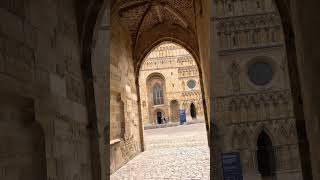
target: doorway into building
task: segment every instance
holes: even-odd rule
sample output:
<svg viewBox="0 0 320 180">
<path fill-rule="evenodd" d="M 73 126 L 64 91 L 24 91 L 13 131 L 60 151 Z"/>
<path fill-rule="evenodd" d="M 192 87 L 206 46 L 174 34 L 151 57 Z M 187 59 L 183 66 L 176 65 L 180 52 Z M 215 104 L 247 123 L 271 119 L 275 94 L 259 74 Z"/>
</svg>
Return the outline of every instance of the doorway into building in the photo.
<svg viewBox="0 0 320 180">
<path fill-rule="evenodd" d="M 192 118 L 192 120 L 195 120 L 196 118 L 196 108 L 194 104 L 195 103 L 191 103 L 190 108 L 190 114 Z"/>
<path fill-rule="evenodd" d="M 270 138 L 266 132 L 262 131 L 260 135 L 258 136 L 257 145 L 257 153 L 258 169 L 260 174 L 263 179 L 269 179 L 273 177 L 274 176 L 275 166 L 275 160 L 273 148 L 271 139 Z"/>
<path fill-rule="evenodd" d="M 156 114 L 157 123 L 160 124 L 162 124 L 162 114 L 159 110 Z"/>
</svg>

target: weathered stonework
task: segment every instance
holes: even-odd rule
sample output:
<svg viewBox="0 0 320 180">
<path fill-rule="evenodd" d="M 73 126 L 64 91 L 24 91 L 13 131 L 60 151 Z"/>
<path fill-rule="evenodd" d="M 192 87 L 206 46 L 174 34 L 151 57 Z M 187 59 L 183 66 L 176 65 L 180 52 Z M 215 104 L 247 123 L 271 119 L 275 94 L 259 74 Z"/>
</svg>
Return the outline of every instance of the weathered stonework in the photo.
<svg viewBox="0 0 320 180">
<path fill-rule="evenodd" d="M 203 81 L 204 102 L 208 117 L 207 128 L 210 132 L 211 158 L 211 179 L 222 179 L 218 172 L 221 163 L 218 157 L 220 145 L 225 144 L 218 138 L 222 133 L 216 123 L 216 116 L 213 105 L 215 94 L 222 92 L 211 87 L 228 87 L 227 91 L 231 93 L 240 92 L 246 85 L 241 78 L 243 63 L 250 57 L 244 57 L 239 60 L 232 59 L 224 68 L 220 66 L 219 55 L 230 56 L 230 49 L 237 49 L 233 44 L 237 46 L 241 41 L 240 50 L 252 48 L 247 43 L 253 40 L 263 47 L 270 45 L 284 54 L 289 65 L 287 70 L 291 81 L 294 109 L 301 163 L 305 179 L 320 179 L 319 132 L 320 103 L 319 92 L 319 28 L 319 0 L 274 0 L 280 13 L 286 49 L 284 53 L 282 39 L 277 18 L 274 13 L 261 13 L 262 10 L 275 9 L 270 0 L 251 1 L 228 1 L 224 6 L 221 0 L 214 1 L 204 0 L 195 1 L 189 0 L 134 1 L 120 0 L 83 0 L 79 1 L 67 0 L 50 1 L 20 0 L 3 0 L 0 4 L 0 96 L 24 99 L 34 104 L 30 114 L 34 115 L 34 122 L 40 126 L 35 132 L 42 128 L 45 141 L 45 155 L 47 178 L 51 180 L 64 179 L 108 179 L 109 174 L 110 141 L 109 137 L 110 105 L 109 91 L 111 84 L 122 93 L 118 81 L 121 81 L 121 75 L 109 71 L 122 69 L 127 63 L 117 67 L 117 62 L 122 53 L 121 48 L 110 49 L 109 29 L 117 27 L 109 24 L 110 13 L 119 15 L 119 10 L 124 11 L 124 16 L 114 20 L 121 23 L 122 28 L 131 30 L 119 34 L 115 32 L 114 37 L 128 36 L 135 40 L 125 41 L 132 57 L 132 71 L 128 74 L 137 74 L 143 58 L 155 45 L 164 40 L 171 40 L 185 46 L 200 64 L 199 76 Z M 132 106 L 131 116 L 140 117 L 138 102 L 137 75 L 129 80 L 134 100 L 127 102 L 125 96 L 121 97 L 128 106 Z M 228 16 L 234 29 L 228 30 L 221 28 L 220 39 L 216 31 L 216 17 Z M 19 132 L 20 125 L 7 128 L 1 120 L 1 132 Z M 221 78 L 213 79 L 217 70 L 223 70 L 227 79 Z M 278 152 L 286 159 L 290 159 L 287 151 L 285 147 Z M 247 33 L 241 24 L 256 24 L 260 29 L 250 26 Z M 219 47 L 220 40 L 226 47 L 220 54 L 215 52 Z M 30 144 L 15 144 L 12 146 L 28 149 Z M 23 128 L 26 136 L 31 137 L 34 132 Z M 248 11 L 258 16 L 246 17 L 243 12 Z M 150 9 L 133 10 L 141 6 L 150 6 Z M 139 121 L 133 120 L 133 130 L 139 125 Z M 272 40 L 273 32 L 276 42 L 265 43 L 267 39 Z M 115 46 L 124 42 L 115 40 L 111 44 Z M 36 172 L 42 172 L 43 167 L 35 167 Z M 287 133 L 292 131 L 292 123 L 290 128 L 284 127 Z M 2 174 L 0 179 L 13 179 Z M 241 22 L 243 19 L 248 19 L 254 23 Z M 291 123 L 291 117 L 281 121 Z M 113 58 L 109 58 L 108 51 L 114 54 Z M 252 156 L 246 150 L 243 156 Z M 139 144 L 143 144 L 141 131 Z M 287 163 L 280 166 L 287 170 Z M 288 149 L 295 151 L 294 145 Z M 241 23 L 233 20 L 239 18 Z M 272 60 L 280 62 L 276 57 Z M 12 150 L 6 149 L 4 154 Z M 115 67 L 108 67 L 111 63 Z M 36 139 L 30 138 L 30 142 Z M 23 178 L 28 179 L 27 175 Z"/>
<path fill-rule="evenodd" d="M 289 80 L 286 53 L 284 44 L 280 18 L 272 1 L 267 0 L 265 1 L 216 1 L 216 7 L 217 14 L 215 19 L 218 43 L 219 45 L 215 52 L 218 57 L 216 64 L 218 67 L 214 77 L 219 83 L 211 86 L 214 88 L 213 108 L 216 120 L 221 132 L 221 138 L 223 138 L 222 152 L 240 152 L 244 179 L 263 179 L 259 170 L 257 150 L 258 137 L 261 132 L 266 132 L 272 141 L 272 151 L 275 157 L 275 163 L 274 176 L 278 179 L 302 179 L 299 153 L 297 150 L 298 145 L 295 119 Z M 268 64 L 273 71 L 270 75 L 272 79 L 262 85 L 258 84 L 251 79 L 256 78 L 250 72 L 251 65 L 258 62 Z M 260 72 L 266 69 L 259 69 Z"/>
<path fill-rule="evenodd" d="M 126 33 L 117 21 L 112 21 L 113 28 L 111 31 L 111 57 L 110 72 L 111 76 L 110 81 L 110 149 L 111 147 L 110 156 L 110 169 L 112 173 L 130 160 L 141 151 L 140 134 L 139 128 L 140 124 L 138 114 L 137 93 L 135 83 L 135 77 L 133 63 L 133 59 L 130 51 L 131 47 L 130 37 Z M 121 36 L 117 35 L 121 33 Z"/>
<path fill-rule="evenodd" d="M 198 69 L 196 62 L 190 53 L 180 46 L 169 42 L 164 42 L 151 51 L 149 55 L 146 58 L 139 72 L 139 84 L 141 100 L 141 105 L 142 115 L 144 126 L 158 124 L 157 119 L 157 112 L 161 112 L 161 115 L 169 122 L 179 122 L 179 110 L 185 110 L 186 114 L 187 122 L 204 122 L 203 102 L 201 88 L 200 79 Z M 161 85 L 163 92 L 163 102 L 160 104 L 155 104 L 154 95 L 154 88 L 156 84 Z M 195 113 L 193 118 L 191 115 L 191 107 L 192 103 L 195 108 Z M 194 87 L 188 87 L 188 81 L 194 81 Z"/>
<path fill-rule="evenodd" d="M 1 3 L 1 26 L 0 30 L 1 72 L 1 102 L 5 103 L 4 97 L 10 97 L 9 102 L 23 103 L 26 99 L 31 102 L 21 108 L 27 108 L 28 114 L 22 113 L 23 119 L 28 117 L 28 123 L 4 128 L 4 121 L 1 121 L 1 132 L 7 134 L 11 132 L 22 132 L 18 136 L 25 138 L 24 142 L 20 142 L 18 147 L 15 140 L 11 140 L 12 146 L 2 152 L 10 152 L 14 149 L 28 152 L 24 156 L 32 159 L 32 163 L 26 159 L 26 163 L 12 164 L 7 167 L 1 167 L 0 179 L 15 179 L 22 176 L 26 179 L 80 179 L 92 179 L 89 133 L 87 127 L 87 112 L 84 100 L 84 90 L 80 67 L 80 51 L 75 23 L 77 18 L 69 12 L 75 12 L 74 6 L 69 6 L 58 13 L 57 9 L 66 6 L 70 1 L 58 2 L 13 1 L 6 1 Z M 67 73 L 64 69 L 63 54 L 66 52 L 71 52 L 72 56 L 69 60 L 71 66 Z M 63 22 L 73 33 L 66 34 L 61 30 L 57 20 L 63 17 L 69 20 Z M 32 141 L 43 142 L 43 145 L 39 146 Z M 36 140 L 34 134 L 41 133 L 35 136 L 43 140 Z M 36 129 L 32 124 L 39 124 Z M 16 118 L 8 116 L 11 121 Z M 38 147 L 31 147 L 33 145 Z"/>
</svg>

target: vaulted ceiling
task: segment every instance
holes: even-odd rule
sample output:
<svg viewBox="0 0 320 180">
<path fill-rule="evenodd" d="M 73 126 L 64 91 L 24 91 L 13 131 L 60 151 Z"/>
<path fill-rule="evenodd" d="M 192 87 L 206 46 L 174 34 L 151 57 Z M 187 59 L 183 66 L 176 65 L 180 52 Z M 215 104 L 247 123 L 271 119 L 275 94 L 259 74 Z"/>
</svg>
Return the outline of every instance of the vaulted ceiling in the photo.
<svg viewBox="0 0 320 180">
<path fill-rule="evenodd" d="M 130 34 L 134 51 L 141 54 L 143 50 L 161 38 L 171 38 L 180 40 L 192 48 L 197 48 L 195 34 L 195 4 L 194 0 L 117 0 L 112 7 L 112 12 L 117 14 L 120 18 L 121 23 L 127 28 Z"/>
</svg>

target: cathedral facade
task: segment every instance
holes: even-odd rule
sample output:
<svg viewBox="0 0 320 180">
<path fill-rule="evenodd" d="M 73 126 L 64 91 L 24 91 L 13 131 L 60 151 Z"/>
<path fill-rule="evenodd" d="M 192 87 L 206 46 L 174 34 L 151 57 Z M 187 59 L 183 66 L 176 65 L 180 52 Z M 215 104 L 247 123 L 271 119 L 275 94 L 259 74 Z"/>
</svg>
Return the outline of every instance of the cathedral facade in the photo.
<svg viewBox="0 0 320 180">
<path fill-rule="evenodd" d="M 214 89 L 214 115 L 220 125 L 224 141 L 223 152 L 240 152 L 244 179 L 253 180 L 272 178 L 296 180 L 302 179 L 299 155 L 295 120 L 288 74 L 287 58 L 280 17 L 272 0 L 246 0 L 240 1 L 218 0 L 216 8 L 217 14 L 215 20 L 219 42 L 219 47 L 216 51 L 218 55 L 215 80 L 216 84 L 211 85 Z"/>
<path fill-rule="evenodd" d="M 176 123 L 181 122 L 180 113 L 185 114 L 186 120 L 188 122 L 204 122 L 204 115 L 203 104 L 198 67 L 195 60 L 189 52 L 180 46 L 169 42 L 164 42 L 155 48 L 146 58 L 140 70 L 139 81 L 139 85 L 141 97 L 141 106 L 142 118 L 144 126 L 166 123 Z"/>
</svg>

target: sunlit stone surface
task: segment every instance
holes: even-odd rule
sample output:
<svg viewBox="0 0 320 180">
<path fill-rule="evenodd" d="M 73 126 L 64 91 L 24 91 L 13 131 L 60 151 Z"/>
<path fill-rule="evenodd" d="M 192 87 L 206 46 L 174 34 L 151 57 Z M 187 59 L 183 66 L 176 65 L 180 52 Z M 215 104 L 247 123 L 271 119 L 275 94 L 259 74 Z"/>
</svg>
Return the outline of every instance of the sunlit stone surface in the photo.
<svg viewBox="0 0 320 180">
<path fill-rule="evenodd" d="M 111 180 L 159 180 L 163 179 L 178 180 L 208 180 L 209 179 L 210 164 L 209 149 L 207 144 L 205 124 L 201 123 L 199 124 L 185 125 L 167 128 L 155 129 L 145 131 L 145 135 L 146 151 L 142 153 L 117 171 L 111 176 Z"/>
</svg>

